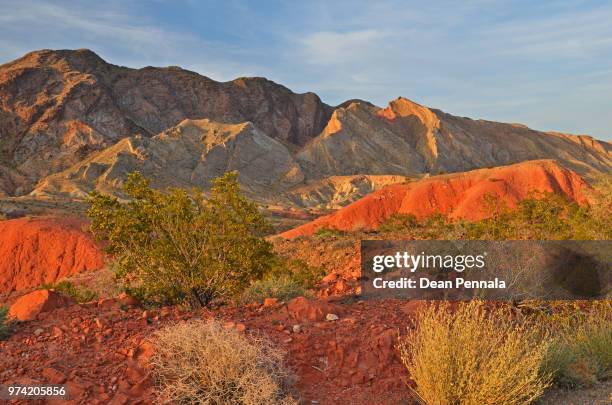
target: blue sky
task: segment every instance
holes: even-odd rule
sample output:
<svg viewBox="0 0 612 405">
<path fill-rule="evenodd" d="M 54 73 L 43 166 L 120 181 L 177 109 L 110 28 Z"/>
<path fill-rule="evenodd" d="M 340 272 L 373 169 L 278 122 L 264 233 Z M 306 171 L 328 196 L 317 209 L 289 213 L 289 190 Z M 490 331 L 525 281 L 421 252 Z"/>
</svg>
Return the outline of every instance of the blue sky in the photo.
<svg viewBox="0 0 612 405">
<path fill-rule="evenodd" d="M 241 76 L 265 76 L 298 92 L 314 91 L 326 102 L 333 105 L 351 98 L 365 99 L 382 106 L 399 95 L 452 114 L 508 122 L 520 122 L 537 129 L 590 134 L 601 139 L 612 140 L 612 1 L 499 1 L 487 0 L 441 1 L 233 1 L 125 1 L 89 2 L 0 0 L 0 63 L 14 59 L 33 49 L 90 48 L 111 63 L 133 67 L 178 65 L 221 81 Z"/>
</svg>

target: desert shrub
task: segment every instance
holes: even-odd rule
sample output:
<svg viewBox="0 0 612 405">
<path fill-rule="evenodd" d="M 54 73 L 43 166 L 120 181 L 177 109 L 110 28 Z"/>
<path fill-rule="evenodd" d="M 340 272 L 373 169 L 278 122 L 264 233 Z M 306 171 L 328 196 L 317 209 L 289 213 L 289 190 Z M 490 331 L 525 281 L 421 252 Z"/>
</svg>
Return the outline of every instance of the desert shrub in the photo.
<svg viewBox="0 0 612 405">
<path fill-rule="evenodd" d="M 282 301 L 286 301 L 292 298 L 299 296 L 307 295 L 307 290 L 313 288 L 325 274 L 325 270 L 320 267 L 312 266 L 300 259 L 288 259 L 277 257 L 272 266 L 270 271 L 266 274 L 262 280 L 257 280 L 246 289 L 242 295 L 242 301 L 247 302 L 260 302 L 265 298 L 270 297 L 277 298 Z"/>
<path fill-rule="evenodd" d="M 325 227 L 317 229 L 314 233 L 315 237 L 324 239 L 327 238 L 338 237 L 344 235 L 346 232 L 334 228 L 330 228 Z"/>
<path fill-rule="evenodd" d="M 170 189 L 164 192 L 151 188 L 147 179 L 137 172 L 129 176 L 124 188 L 125 192 L 131 199 L 124 205 L 115 198 L 94 192 L 90 195 L 88 215 L 92 219 L 91 229 L 98 239 L 107 241 L 108 252 L 116 257 L 117 276 L 126 286 L 127 291 L 145 302 L 159 304 L 186 303 L 195 306 L 206 306 L 216 299 L 222 299 L 238 295 L 245 287 L 269 271 L 274 256 L 271 244 L 261 237 L 270 229 L 267 223 L 257 209 L 256 205 L 241 195 L 237 179 L 237 173 L 233 172 L 214 180 L 208 198 L 200 190 L 194 190 L 190 193 L 182 189 Z"/>
<path fill-rule="evenodd" d="M 241 298 L 241 301 L 246 303 L 261 302 L 266 298 L 277 298 L 281 301 L 287 301 L 293 298 L 306 295 L 306 290 L 303 286 L 290 276 L 286 275 L 268 277 L 262 280 L 257 280 L 244 291 Z"/>
<path fill-rule="evenodd" d="M 8 307 L 0 307 L 0 340 L 8 339 L 13 332 L 15 323 L 12 320 L 8 319 Z"/>
<path fill-rule="evenodd" d="M 78 286 L 71 282 L 66 280 L 65 280 L 55 284 L 44 284 L 39 288 L 46 289 L 56 290 L 54 291 L 60 292 L 72 297 L 76 301 L 81 303 L 89 302 L 98 299 L 98 294 L 95 292 L 86 288 Z"/>
<path fill-rule="evenodd" d="M 167 327 L 157 332 L 154 337 L 155 353 L 151 360 L 153 371 L 161 402 L 179 404 L 241 404 L 248 405 L 271 404 L 298 404 L 287 393 L 289 374 L 283 363 L 284 357 L 282 352 L 266 339 L 253 337 L 247 338 L 233 329 L 224 329 L 216 320 L 183 322 Z"/>
<path fill-rule="evenodd" d="M 570 308 L 553 314 L 549 316 L 539 317 L 538 322 L 553 335 L 553 341 L 544 360 L 543 369 L 552 375 L 555 383 L 560 386 L 567 387 L 589 386 L 600 380 L 604 380 L 612 377 L 612 304 L 608 301 L 603 301 L 588 309 Z"/>
<path fill-rule="evenodd" d="M 527 404 L 538 398 L 549 385 L 549 377 L 540 373 L 540 366 L 548 348 L 548 339 L 543 339 L 537 328 L 510 322 L 510 315 L 504 308 L 487 311 L 481 302 L 460 303 L 454 312 L 448 303 L 428 307 L 417 318 L 417 327 L 400 339 L 399 348 L 402 360 L 416 386 L 415 394 L 423 403 L 444 405 L 449 404 Z"/>
<path fill-rule="evenodd" d="M 554 193 L 534 193 L 519 202 L 516 207 L 511 209 L 494 195 L 484 195 L 482 203 L 489 216 L 485 219 L 478 221 L 451 220 L 440 212 L 418 221 L 412 214 L 394 214 L 379 227 L 379 232 L 388 233 L 403 233 L 418 239 L 522 240 L 526 239 L 547 240 L 610 240 L 612 236 L 612 223 L 608 218 L 612 203 L 612 176 L 602 176 L 594 185 L 591 195 L 590 204 L 580 206 L 574 202 Z M 323 234 L 327 234 L 327 230 L 322 230 Z"/>
<path fill-rule="evenodd" d="M 416 216 L 412 214 L 406 214 L 394 213 L 379 226 L 379 231 L 388 233 L 393 232 L 409 232 L 418 226 L 418 222 Z"/>
<path fill-rule="evenodd" d="M 326 273 L 322 267 L 312 266 L 300 259 L 279 259 L 271 272 L 272 273 L 277 276 L 284 275 L 288 275 L 297 283 L 304 288 L 309 289 L 314 287 Z"/>
</svg>

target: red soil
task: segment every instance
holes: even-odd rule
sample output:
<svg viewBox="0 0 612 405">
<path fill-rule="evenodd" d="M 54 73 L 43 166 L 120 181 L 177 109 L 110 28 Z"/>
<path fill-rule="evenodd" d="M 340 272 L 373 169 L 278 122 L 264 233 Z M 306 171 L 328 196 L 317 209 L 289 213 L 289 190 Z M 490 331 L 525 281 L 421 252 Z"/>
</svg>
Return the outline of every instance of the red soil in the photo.
<svg viewBox="0 0 612 405">
<path fill-rule="evenodd" d="M 104 256 L 102 251 L 96 244 L 90 235 L 82 230 L 84 222 L 76 219 L 66 218 L 42 217 L 38 218 L 22 218 L 4 221 L 0 222 L 0 294 L 35 287 L 45 283 L 53 283 L 60 279 L 73 274 L 102 268 L 104 264 Z"/>
<path fill-rule="evenodd" d="M 15 333 L 8 340 L 0 342 L 0 384 L 19 383 L 44 383 L 67 384 L 72 403 L 95 404 L 150 404 L 154 397 L 147 359 L 154 347 L 147 341 L 157 329 L 180 320 L 214 317 L 244 333 L 267 336 L 279 347 L 287 350 L 287 363 L 296 375 L 295 393 L 304 403 L 335 404 L 371 404 L 374 397 L 378 404 L 406 403 L 410 396 L 407 387 L 408 375 L 400 360 L 396 346 L 398 334 L 405 334 L 422 303 L 391 300 L 370 301 L 347 304 L 299 299 L 289 303 L 267 306 L 225 307 L 215 311 L 185 311 L 178 307 L 144 310 L 137 307 L 121 305 L 121 301 L 114 299 L 60 308 L 40 313 L 36 320 L 19 324 Z M 340 318 L 335 321 L 320 321 L 320 310 L 334 312 Z M 297 324 L 301 326 L 297 333 L 292 327 Z"/>
<path fill-rule="evenodd" d="M 485 196 L 492 195 L 495 199 L 511 208 L 534 192 L 551 192 L 563 195 L 579 203 L 586 202 L 585 190 L 589 186 L 578 174 L 562 167 L 552 160 L 541 160 L 519 163 L 513 165 L 433 177 L 407 184 L 390 186 L 371 194 L 336 212 L 281 234 L 285 238 L 294 238 L 301 235 L 311 235 L 321 228 L 332 228 L 347 231 L 376 229 L 383 221 L 395 213 L 414 214 L 420 219 L 436 213 L 442 213 L 452 218 L 461 218 L 469 220 L 481 220 L 490 214 L 485 203 Z"/>
</svg>

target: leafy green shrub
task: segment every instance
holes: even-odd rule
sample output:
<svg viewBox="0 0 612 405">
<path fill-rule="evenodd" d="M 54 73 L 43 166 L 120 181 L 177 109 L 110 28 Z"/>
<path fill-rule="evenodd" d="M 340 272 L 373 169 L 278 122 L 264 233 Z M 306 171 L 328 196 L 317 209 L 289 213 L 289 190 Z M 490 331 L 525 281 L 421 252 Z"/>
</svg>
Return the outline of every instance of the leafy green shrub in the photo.
<svg viewBox="0 0 612 405">
<path fill-rule="evenodd" d="M 305 261 L 298 259 L 291 259 L 277 258 L 269 273 L 261 280 L 256 281 L 246 289 L 242 296 L 242 301 L 247 302 L 260 302 L 266 297 L 277 298 L 282 301 L 287 301 L 294 297 L 307 295 L 307 290 L 313 288 L 325 274 L 325 270 L 322 268 L 308 265 Z"/>
<path fill-rule="evenodd" d="M 261 302 L 266 298 L 277 298 L 281 301 L 287 301 L 293 298 L 306 295 L 306 289 L 294 279 L 287 275 L 282 275 L 278 276 L 272 276 L 264 279 L 256 281 L 244 291 L 240 301 L 251 303 Z"/>
<path fill-rule="evenodd" d="M 8 307 L 0 307 L 0 340 L 8 339 L 13 332 L 15 323 L 11 320 L 8 319 Z"/>
<path fill-rule="evenodd" d="M 298 404 L 295 400 L 287 394 L 287 388 L 290 381 L 289 373 L 284 364 L 284 354 L 266 339 L 253 337 L 247 338 L 233 329 L 225 329 L 217 320 L 184 322 L 173 325 L 156 332 L 153 341 L 155 348 L 154 354 L 151 360 L 154 378 L 162 403 L 187 404 L 242 404 L 247 405 L 272 404 Z"/>
<path fill-rule="evenodd" d="M 503 308 L 487 311 L 481 302 L 460 303 L 454 312 L 448 303 L 430 306 L 418 315 L 415 328 L 398 342 L 401 358 L 416 386 L 415 395 L 426 404 L 450 405 L 455 404 L 473 405 L 488 404 L 527 404 L 537 399 L 549 385 L 549 376 L 540 374 L 540 366 L 549 346 L 549 340 L 541 336 L 538 329 L 530 325 L 521 325 L 511 322 L 509 314 Z"/>
<path fill-rule="evenodd" d="M 298 284 L 304 288 L 309 289 L 313 288 L 321 279 L 326 274 L 325 269 L 316 266 L 312 266 L 300 259 L 280 259 L 271 272 L 276 275 L 287 275 Z"/>
<path fill-rule="evenodd" d="M 51 289 L 65 294 L 72 297 L 76 302 L 83 303 L 93 301 L 98 299 L 98 294 L 93 291 L 76 285 L 69 281 L 65 280 L 55 284 L 44 284 L 40 287 L 43 289 Z"/>
<path fill-rule="evenodd" d="M 322 238 L 327 238 L 338 237 L 344 235 L 346 232 L 333 228 L 329 228 L 323 227 L 325 228 L 320 228 L 315 231 L 315 237 Z"/>
<path fill-rule="evenodd" d="M 126 289 L 144 302 L 158 304 L 185 303 L 195 306 L 206 306 L 216 299 L 223 299 L 238 295 L 245 287 L 269 271 L 274 257 L 271 244 L 261 237 L 269 230 L 269 226 L 254 204 L 241 195 L 237 179 L 237 173 L 233 172 L 214 180 L 208 199 L 200 190 L 195 190 L 190 194 L 184 189 L 173 189 L 163 192 L 151 188 L 148 181 L 140 173 L 131 173 L 123 190 L 132 199 L 124 205 L 115 198 L 94 192 L 90 195 L 88 215 L 92 219 L 91 229 L 98 239 L 107 241 L 108 252 L 116 257 L 117 277 L 126 284 Z"/>
</svg>

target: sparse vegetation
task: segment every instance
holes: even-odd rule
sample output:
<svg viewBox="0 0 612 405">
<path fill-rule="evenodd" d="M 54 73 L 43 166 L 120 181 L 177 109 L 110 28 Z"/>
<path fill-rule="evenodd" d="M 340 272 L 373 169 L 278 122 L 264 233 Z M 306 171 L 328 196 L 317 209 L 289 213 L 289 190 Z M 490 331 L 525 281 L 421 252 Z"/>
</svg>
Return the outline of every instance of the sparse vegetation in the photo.
<svg viewBox="0 0 612 405">
<path fill-rule="evenodd" d="M 419 224 L 417 219 L 414 214 L 404 214 L 394 213 L 385 221 L 379 226 L 379 231 L 384 233 L 409 231 L 415 229 Z"/>
<path fill-rule="evenodd" d="M 298 282 L 288 275 L 282 275 L 278 276 L 271 276 L 255 282 L 244 291 L 240 301 L 250 303 L 260 303 L 266 298 L 277 298 L 281 301 L 287 301 L 298 296 L 303 296 L 307 294 L 306 290 Z"/>
<path fill-rule="evenodd" d="M 94 192 L 90 195 L 88 215 L 92 221 L 91 229 L 98 239 L 107 241 L 108 252 L 116 257 L 117 276 L 126 286 L 127 291 L 144 302 L 159 304 L 186 303 L 195 306 L 205 306 L 216 300 L 236 296 L 246 287 L 269 272 L 274 258 L 271 244 L 261 237 L 269 230 L 268 224 L 252 202 L 247 201 L 241 194 L 237 180 L 237 173 L 233 172 L 214 180 L 208 199 L 199 189 L 190 193 L 182 189 L 169 189 L 166 193 L 151 188 L 148 180 L 138 173 L 130 174 L 124 189 L 131 200 L 124 205 L 115 198 Z"/>
<path fill-rule="evenodd" d="M 277 298 L 282 301 L 286 301 L 298 296 L 308 295 L 308 289 L 313 288 L 320 279 L 324 276 L 325 272 L 322 268 L 309 265 L 302 260 L 277 258 L 276 262 L 272 267 L 271 271 L 261 280 L 256 281 L 243 292 L 242 299 L 243 302 L 259 302 L 268 297 Z"/>
<path fill-rule="evenodd" d="M 595 302 L 587 309 L 571 306 L 553 314 L 540 317 L 538 323 L 551 332 L 553 342 L 548 352 L 543 365 L 544 370 L 551 373 L 556 384 L 560 386 L 569 388 L 589 386 L 612 377 L 612 303 L 608 301 Z"/>
<path fill-rule="evenodd" d="M 402 360 L 416 386 L 414 393 L 423 403 L 444 405 L 457 404 L 473 405 L 488 404 L 526 404 L 538 399 L 550 384 L 550 376 L 542 373 L 540 367 L 550 345 L 550 340 L 542 336 L 539 329 L 525 323 L 521 324 L 512 322 L 510 315 L 505 308 L 487 310 L 480 301 L 459 304 L 455 311 L 448 303 L 432 305 L 418 315 L 416 328 L 400 339 L 399 346 Z"/>
<path fill-rule="evenodd" d="M 248 405 L 271 404 L 298 404 L 295 400 L 287 394 L 289 374 L 283 363 L 284 358 L 283 353 L 273 346 L 268 340 L 251 336 L 247 338 L 234 330 L 224 329 L 217 321 L 194 321 L 179 323 L 158 331 L 154 337 L 155 353 L 151 360 L 154 376 L 162 403 L 188 404 L 235 404 Z"/>
<path fill-rule="evenodd" d="M 65 294 L 72 297 L 76 302 L 83 303 L 92 301 L 98 299 L 98 294 L 95 292 L 86 288 L 78 286 L 71 282 L 66 280 L 65 280 L 55 284 L 45 284 L 41 285 L 40 289 L 49 289 L 57 291 Z"/>
<path fill-rule="evenodd" d="M 8 307 L 0 307 L 0 340 L 7 339 L 13 333 L 14 327 L 14 322 L 8 318 L 8 311 L 9 311 Z"/>
<path fill-rule="evenodd" d="M 608 218 L 609 211 L 601 210 L 602 202 L 581 206 L 558 195 L 546 194 L 533 195 L 519 202 L 514 210 L 502 205 L 492 196 L 486 196 L 484 203 L 490 211 L 490 217 L 479 221 L 452 221 L 441 214 L 436 214 L 418 222 L 413 215 L 394 214 L 379 227 L 381 233 L 401 233 L 419 239 L 428 239 L 515 240 L 519 239 L 554 240 L 572 239 L 577 240 L 608 240 L 612 238 L 612 226 Z M 607 188 L 601 185 L 597 192 L 598 198 L 609 198 Z"/>
<path fill-rule="evenodd" d="M 341 236 L 345 234 L 345 232 L 334 228 L 329 228 L 323 227 L 325 228 L 320 228 L 315 231 L 315 237 L 326 239 L 324 238 L 330 238 L 337 237 Z"/>
</svg>

